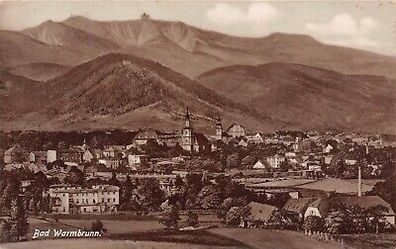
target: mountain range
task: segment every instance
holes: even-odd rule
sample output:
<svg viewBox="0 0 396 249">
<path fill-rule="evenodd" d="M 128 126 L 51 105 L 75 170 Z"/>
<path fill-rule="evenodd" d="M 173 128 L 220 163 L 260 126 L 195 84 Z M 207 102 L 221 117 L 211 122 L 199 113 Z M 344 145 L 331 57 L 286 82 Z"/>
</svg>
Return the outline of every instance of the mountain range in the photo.
<svg viewBox="0 0 396 249">
<path fill-rule="evenodd" d="M 250 129 L 268 131 L 276 129 L 338 129 L 395 132 L 395 100 L 396 58 L 355 49 L 324 44 L 307 35 L 275 33 L 262 38 L 243 38 L 200 29 L 183 23 L 146 19 L 127 21 L 94 21 L 78 15 L 61 22 L 47 21 L 35 27 L 20 31 L 0 31 L 0 94 L 2 98 L 1 121 L 5 129 L 83 129 L 106 128 L 137 128 L 145 126 L 171 129 L 179 125 L 185 106 L 190 106 L 196 114 L 196 125 L 202 129 L 209 129 L 217 116 L 222 115 L 225 123 L 240 122 Z M 24 107 L 23 100 L 27 101 L 29 107 Z"/>
</svg>

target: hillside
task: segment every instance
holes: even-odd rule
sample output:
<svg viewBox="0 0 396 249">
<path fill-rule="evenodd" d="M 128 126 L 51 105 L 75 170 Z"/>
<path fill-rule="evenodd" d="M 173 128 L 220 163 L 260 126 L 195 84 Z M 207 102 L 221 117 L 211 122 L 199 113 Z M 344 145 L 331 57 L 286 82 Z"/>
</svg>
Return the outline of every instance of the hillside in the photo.
<svg viewBox="0 0 396 249">
<path fill-rule="evenodd" d="M 11 31 L 6 31 L 0 30 L 0 67 L 13 66 L 35 62 L 41 62 L 54 63 L 66 65 L 73 65 L 83 61 L 87 58 L 81 58 L 81 56 L 57 46 L 49 45 L 38 41 L 19 32 Z"/>
<path fill-rule="evenodd" d="M 266 118 L 264 114 L 260 115 L 219 95 L 182 75 L 153 62 L 128 55 L 118 54 L 109 54 L 97 58 L 74 68 L 64 75 L 56 78 L 46 83 L 47 88 L 42 93 L 46 98 L 46 107 L 30 113 L 21 118 L 15 119 L 7 123 L 5 127 L 13 127 L 43 129 L 82 129 L 105 128 L 134 128 L 149 127 L 165 129 L 177 129 L 182 127 L 184 110 L 188 106 L 194 114 L 194 124 L 203 129 L 213 128 L 213 120 L 221 114 L 228 124 L 235 120 L 241 121 L 249 127 L 272 128 L 275 122 Z"/>
<path fill-rule="evenodd" d="M 72 69 L 70 68 L 72 67 L 53 63 L 38 62 L 34 63 L 30 63 L 17 66 L 6 69 L 6 70 L 12 74 L 18 75 L 30 79 L 38 81 L 43 81 L 43 82 L 54 78 L 65 73 L 69 70 Z"/>
<path fill-rule="evenodd" d="M 234 66 L 219 68 L 203 74 L 198 79 L 203 85 L 224 96 L 237 102 L 284 122 L 295 128 L 311 128 L 322 129 L 334 128 L 348 130 L 363 130 L 396 133 L 396 80 L 390 79 L 380 76 L 359 75 L 355 76 L 346 75 L 327 70 L 295 64 L 271 63 L 258 66 Z"/>
<path fill-rule="evenodd" d="M 1 120 L 7 121 L 19 118 L 26 114 L 42 108 L 44 103 L 44 83 L 39 82 L 27 79 L 23 77 L 11 74 L 3 71 L 4 72 L 0 72 L 0 112 Z"/>
<path fill-rule="evenodd" d="M 86 32 L 76 29 L 64 24 L 51 21 L 47 21 L 34 28 L 27 29 L 23 31 L 24 34 L 34 39 L 43 43 L 51 45 L 60 47 L 68 51 L 78 54 L 87 58 L 92 58 L 118 49 L 118 45 L 110 41 Z"/>
<path fill-rule="evenodd" d="M 255 65 L 273 62 L 296 63 L 333 70 L 349 74 L 366 74 L 381 75 L 396 78 L 396 58 L 355 49 L 322 44 L 310 36 L 302 35 L 277 33 L 261 38 L 248 38 L 236 37 L 196 28 L 180 22 L 172 22 L 153 20 L 111 21 L 107 22 L 95 21 L 79 16 L 66 19 L 64 23 L 70 26 L 113 42 L 123 47 L 123 52 L 132 54 L 159 62 L 174 70 L 193 78 L 206 71 L 219 67 L 236 64 Z"/>
</svg>

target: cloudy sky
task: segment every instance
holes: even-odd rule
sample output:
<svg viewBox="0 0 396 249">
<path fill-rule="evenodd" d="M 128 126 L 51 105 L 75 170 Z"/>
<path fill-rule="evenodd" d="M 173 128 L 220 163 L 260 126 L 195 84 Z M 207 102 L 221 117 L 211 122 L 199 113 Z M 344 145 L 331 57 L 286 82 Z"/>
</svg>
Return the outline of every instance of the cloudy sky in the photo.
<svg viewBox="0 0 396 249">
<path fill-rule="evenodd" d="M 259 37 L 275 32 L 308 34 L 323 42 L 368 50 L 385 54 L 396 56 L 396 1 L 381 2 L 365 1 L 279 1 L 263 2 L 235 1 L 231 2 L 223 1 L 137 1 L 48 1 L 17 1 L 9 2 L 0 0 L 0 29 L 19 30 L 37 25 L 46 20 L 61 21 L 73 15 L 80 15 L 97 20 L 122 20 L 137 19 L 143 12 L 147 12 L 155 19 L 182 21 L 193 26 L 238 36 Z"/>
</svg>

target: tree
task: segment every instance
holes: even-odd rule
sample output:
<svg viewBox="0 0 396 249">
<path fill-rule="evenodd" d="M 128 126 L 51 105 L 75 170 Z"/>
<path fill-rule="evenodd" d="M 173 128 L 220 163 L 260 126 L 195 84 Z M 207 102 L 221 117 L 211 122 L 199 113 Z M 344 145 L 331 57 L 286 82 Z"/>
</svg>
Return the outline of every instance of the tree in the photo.
<svg viewBox="0 0 396 249">
<path fill-rule="evenodd" d="M 218 207 L 221 203 L 221 199 L 220 192 L 218 187 L 214 185 L 208 185 L 203 188 L 199 193 L 197 197 L 198 204 L 204 209 L 213 209 Z"/>
<path fill-rule="evenodd" d="M 82 185 L 84 181 L 84 173 L 76 167 L 74 166 L 73 165 L 68 173 L 67 177 L 65 177 L 64 181 L 67 183 L 71 184 L 75 184 Z"/>
<path fill-rule="evenodd" d="M 227 157 L 226 161 L 226 165 L 228 169 L 235 168 L 239 168 L 240 164 L 239 154 L 238 153 L 234 153 L 228 156 Z"/>
<path fill-rule="evenodd" d="M 120 181 L 118 180 L 116 176 L 116 172 L 114 171 L 112 171 L 112 177 L 109 179 L 108 184 L 111 185 L 120 187 L 121 185 Z"/>
<path fill-rule="evenodd" d="M 101 220 L 97 219 L 99 220 L 96 220 L 96 221 L 92 223 L 91 229 L 94 231 L 96 231 L 101 232 L 105 230 L 104 227 L 103 222 L 102 224 Z"/>
<path fill-rule="evenodd" d="M 177 229 L 178 227 L 178 221 L 180 220 L 179 213 L 180 209 L 179 209 L 178 205 L 174 205 L 170 204 L 172 205 L 166 205 L 166 206 L 163 212 L 162 219 L 160 222 L 165 225 L 166 229 L 169 230 L 173 227 L 173 228 Z"/>
<path fill-rule="evenodd" d="M 347 226 L 348 226 L 347 222 L 348 216 L 347 218 L 347 213 L 341 208 L 335 208 L 337 209 L 332 209 L 332 211 L 327 215 L 325 219 L 324 228 L 327 233 L 334 234 L 338 234 L 345 233 L 347 230 Z"/>
<path fill-rule="evenodd" d="M 11 204 L 11 215 L 12 221 L 10 233 L 12 238 L 13 238 L 18 241 L 21 237 L 23 237 L 27 234 L 29 226 L 27 220 L 25 209 L 25 208 L 22 197 L 20 196 L 19 196 L 13 200 Z"/>
<path fill-rule="evenodd" d="M 249 206 L 246 206 L 240 207 L 235 206 L 231 208 L 230 209 L 227 213 L 225 220 L 225 225 L 228 226 L 234 227 L 239 225 L 242 221 L 246 220 L 251 214 L 251 210 Z"/>
<path fill-rule="evenodd" d="M 287 172 L 291 167 L 291 166 L 286 159 L 285 161 L 280 164 L 280 171 L 283 172 Z"/>
<path fill-rule="evenodd" d="M 146 211 L 150 211 L 159 210 L 161 204 L 164 200 L 165 199 L 165 195 L 163 191 L 161 189 L 158 180 L 154 179 L 145 179 L 141 181 L 140 182 L 140 186 L 139 186 L 137 191 L 140 198 L 140 204 Z"/>
<path fill-rule="evenodd" d="M 122 194 L 123 192 L 122 200 L 122 204 L 130 203 L 128 202 L 131 200 L 133 188 L 134 187 L 130 177 L 131 176 L 127 175 L 126 180 L 122 187 L 123 189 Z"/>
<path fill-rule="evenodd" d="M 183 187 L 184 185 L 184 183 L 181 177 L 179 176 L 181 175 L 177 175 L 175 181 L 175 187 L 179 189 Z"/>
<path fill-rule="evenodd" d="M 227 214 L 232 207 L 242 207 L 246 205 L 247 205 L 248 202 L 243 198 L 226 198 L 218 208 L 217 211 L 217 217 L 221 219 L 222 219 L 223 223 L 225 223 Z"/>
<path fill-rule="evenodd" d="M 0 219 L 0 242 L 3 243 L 10 242 L 11 240 L 11 236 L 10 232 L 11 228 L 11 224 L 8 220 L 2 219 Z"/>
<path fill-rule="evenodd" d="M 303 228 L 304 230 L 311 231 L 323 231 L 324 229 L 324 222 L 323 218 L 319 217 L 320 216 L 316 216 L 310 215 L 312 216 L 307 216 L 304 221 Z"/>
<path fill-rule="evenodd" d="M 187 216 L 188 214 L 187 223 L 188 226 L 197 227 L 199 226 L 198 215 L 194 212 L 190 210 L 189 209 Z"/>
</svg>

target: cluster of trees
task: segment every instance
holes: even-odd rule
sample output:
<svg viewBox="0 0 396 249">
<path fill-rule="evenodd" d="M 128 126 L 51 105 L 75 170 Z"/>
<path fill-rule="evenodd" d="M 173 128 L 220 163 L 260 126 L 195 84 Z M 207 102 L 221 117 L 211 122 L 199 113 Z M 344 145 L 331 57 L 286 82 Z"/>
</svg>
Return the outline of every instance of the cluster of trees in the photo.
<svg viewBox="0 0 396 249">
<path fill-rule="evenodd" d="M 11 132 L 0 131 L 0 149 L 7 149 L 13 145 L 18 144 L 30 151 L 53 149 L 69 148 L 71 146 L 82 145 L 85 138 L 88 145 L 94 148 L 104 148 L 105 146 L 117 144 L 118 145 L 126 145 L 132 143 L 132 140 L 136 133 L 135 131 L 130 131 L 115 129 L 117 130 L 105 131 L 99 131 L 81 132 L 73 131 L 67 132 L 59 131 L 55 132 L 47 131 L 9 131 Z"/>
<path fill-rule="evenodd" d="M 367 194 L 370 195 L 375 195 L 379 196 L 384 200 L 389 203 L 390 203 L 394 211 L 396 211 L 396 167 L 394 167 L 392 172 L 387 175 L 384 182 L 381 181 L 376 183 L 372 190 Z"/>
<path fill-rule="evenodd" d="M 0 242 L 20 241 L 20 240 L 24 239 L 27 233 L 29 225 L 27 221 L 26 209 L 26 205 L 24 197 L 20 194 L 20 186 L 21 182 L 15 174 L 8 172 L 1 171 L 0 174 L 0 219 Z"/>
<path fill-rule="evenodd" d="M 367 179 L 374 178 L 384 178 L 388 176 L 396 167 L 396 163 L 393 158 L 396 158 L 396 148 L 392 147 L 377 148 L 371 147 L 369 148 L 369 152 L 370 153 L 366 154 L 366 147 L 362 145 L 352 144 L 348 144 L 343 146 L 339 146 L 340 148 L 334 155 L 330 164 L 328 167 L 324 167 L 322 168 L 325 174 L 332 177 L 341 178 L 356 178 L 358 170 L 356 169 L 360 166 L 362 170 L 362 177 Z M 357 159 L 357 164 L 353 166 L 346 165 L 345 160 L 349 157 Z M 375 165 L 379 166 L 376 172 L 373 172 L 373 168 L 369 165 Z"/>
<path fill-rule="evenodd" d="M 354 205 L 345 205 L 338 203 L 333 206 L 325 218 L 323 218 L 316 216 L 307 216 L 303 225 L 303 229 L 310 231 L 323 232 L 331 234 L 340 234 L 363 233 L 381 232 L 392 227 L 387 226 L 382 214 L 387 211 L 385 207 L 379 205 L 374 207 L 365 209 Z"/>
</svg>

